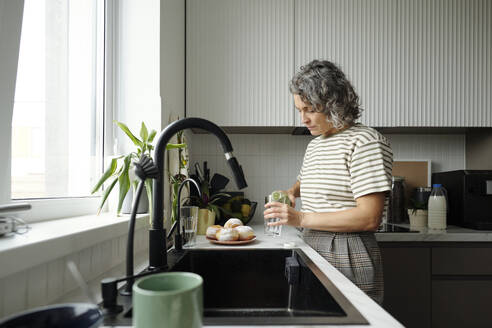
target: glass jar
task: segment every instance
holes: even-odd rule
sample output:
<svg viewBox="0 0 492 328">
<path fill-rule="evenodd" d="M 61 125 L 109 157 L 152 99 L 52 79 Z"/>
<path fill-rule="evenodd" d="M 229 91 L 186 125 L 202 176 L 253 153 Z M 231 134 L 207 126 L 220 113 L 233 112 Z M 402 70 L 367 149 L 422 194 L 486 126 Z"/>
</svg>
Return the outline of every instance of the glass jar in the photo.
<svg viewBox="0 0 492 328">
<path fill-rule="evenodd" d="M 405 208 L 405 181 L 404 177 L 398 176 L 392 176 L 392 188 L 391 193 L 389 198 L 388 217 L 388 223 L 404 223 L 408 222 L 407 215 Z"/>
</svg>

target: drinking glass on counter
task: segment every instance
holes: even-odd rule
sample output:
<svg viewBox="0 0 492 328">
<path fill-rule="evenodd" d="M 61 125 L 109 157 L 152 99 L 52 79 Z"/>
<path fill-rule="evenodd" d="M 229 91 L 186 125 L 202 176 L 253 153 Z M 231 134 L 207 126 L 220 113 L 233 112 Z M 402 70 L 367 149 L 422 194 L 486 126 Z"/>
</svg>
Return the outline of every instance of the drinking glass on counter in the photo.
<svg viewBox="0 0 492 328">
<path fill-rule="evenodd" d="M 194 247 L 196 244 L 196 240 L 198 217 L 198 206 L 182 206 L 180 209 L 180 223 L 181 227 L 180 228 L 182 233 L 183 239 L 183 247 L 186 248 Z"/>
<path fill-rule="evenodd" d="M 280 220 L 280 218 L 269 218 L 271 219 L 266 219 L 264 223 L 264 231 L 265 235 L 269 236 L 278 237 L 281 235 L 281 231 L 282 227 L 281 225 L 277 226 L 268 226 L 268 223 L 281 221 Z M 265 204 L 276 201 L 277 202 L 283 202 L 282 200 L 276 199 L 273 194 L 270 195 L 265 197 Z"/>
</svg>

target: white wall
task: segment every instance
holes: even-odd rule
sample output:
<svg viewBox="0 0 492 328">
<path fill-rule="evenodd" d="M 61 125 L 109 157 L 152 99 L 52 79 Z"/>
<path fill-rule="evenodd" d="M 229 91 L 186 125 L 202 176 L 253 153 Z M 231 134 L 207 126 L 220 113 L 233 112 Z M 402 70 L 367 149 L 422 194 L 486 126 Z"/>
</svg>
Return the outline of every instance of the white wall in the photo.
<svg viewBox="0 0 492 328">
<path fill-rule="evenodd" d="M 234 153 L 243 168 L 248 185 L 244 190 L 246 198 L 258 202 L 258 207 L 255 213 L 254 221 L 261 222 L 265 195 L 276 189 L 287 189 L 295 182 L 301 166 L 306 146 L 312 138 L 311 136 L 271 135 L 236 134 L 229 136 L 234 149 Z M 390 141 L 394 154 L 394 159 L 428 159 L 432 161 L 432 172 L 465 169 L 465 135 L 458 135 L 386 135 Z M 214 172 L 222 174 L 232 179 L 225 190 L 233 191 L 237 190 L 226 162 L 221 147 L 214 136 L 207 134 L 194 134 L 192 138 L 191 164 L 206 161 L 211 169 L 211 178 Z"/>
<path fill-rule="evenodd" d="M 0 0 L 0 150 L 0 204 L 10 203 L 11 195 L 11 181 L 10 177 L 11 165 L 10 155 L 11 151 L 12 114 L 14 99 L 20 39 L 24 1 L 22 0 L 15 1 L 7 0 Z"/>
</svg>

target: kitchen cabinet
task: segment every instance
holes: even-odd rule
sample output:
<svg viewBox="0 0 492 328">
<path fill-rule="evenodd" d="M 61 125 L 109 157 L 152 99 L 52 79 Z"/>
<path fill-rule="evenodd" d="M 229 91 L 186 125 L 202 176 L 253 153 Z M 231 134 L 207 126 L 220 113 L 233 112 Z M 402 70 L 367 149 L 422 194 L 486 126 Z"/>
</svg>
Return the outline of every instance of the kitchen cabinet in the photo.
<svg viewBox="0 0 492 328">
<path fill-rule="evenodd" d="M 430 304 L 431 298 L 431 292 L 430 259 L 431 253 L 429 247 L 406 247 L 392 246 L 392 243 L 380 243 L 381 251 L 383 260 L 384 280 L 384 296 L 383 307 L 406 327 L 431 327 L 431 308 Z"/>
<path fill-rule="evenodd" d="M 293 60 L 294 51 L 293 22 L 294 0 L 187 0 L 186 19 L 186 116 L 207 118 L 221 126 L 294 126 L 294 110 L 293 101 L 288 89 L 288 82 L 294 73 Z"/>
<path fill-rule="evenodd" d="M 492 313 L 490 309 L 490 295 L 492 295 L 492 247 L 491 243 L 451 242 L 379 242 L 383 258 L 385 286 L 385 294 L 383 307 L 407 327 L 488 327 L 492 321 Z"/>
<path fill-rule="evenodd" d="M 360 0 L 296 0 L 295 5 L 295 69 L 315 58 L 324 58 L 338 63 L 351 81 L 360 97 L 363 109 L 362 122 L 367 125 L 381 127 L 492 127 L 492 98 L 490 94 L 492 83 L 492 41 L 490 37 L 492 2 L 460 0 L 452 1 L 429 0 L 425 1 Z M 302 123 L 296 118 L 296 127 Z"/>
<path fill-rule="evenodd" d="M 492 321 L 492 314 L 490 310 L 490 298 L 492 294 L 492 247 L 488 245 L 476 246 L 472 244 L 467 244 L 460 246 L 432 247 L 432 327 L 488 327 Z"/>
<path fill-rule="evenodd" d="M 492 127 L 492 96 L 490 92 L 492 84 L 492 41 L 490 37 L 492 2 L 487 0 L 470 1 L 466 0 L 447 1 L 433 0 L 420 1 L 366 0 L 187 0 L 186 41 L 186 115 L 208 118 L 222 126 L 301 126 L 300 118 L 295 114 L 291 95 L 288 90 L 288 82 L 300 66 L 316 58 L 330 60 L 338 63 L 351 81 L 361 98 L 362 123 L 377 127 Z"/>
<path fill-rule="evenodd" d="M 490 327 L 492 320 L 490 305 L 490 300 L 492 293 L 492 280 L 488 279 L 480 280 L 461 278 L 457 280 L 450 278 L 452 280 L 433 280 L 432 285 L 432 327 L 439 328 L 485 327 Z"/>
</svg>

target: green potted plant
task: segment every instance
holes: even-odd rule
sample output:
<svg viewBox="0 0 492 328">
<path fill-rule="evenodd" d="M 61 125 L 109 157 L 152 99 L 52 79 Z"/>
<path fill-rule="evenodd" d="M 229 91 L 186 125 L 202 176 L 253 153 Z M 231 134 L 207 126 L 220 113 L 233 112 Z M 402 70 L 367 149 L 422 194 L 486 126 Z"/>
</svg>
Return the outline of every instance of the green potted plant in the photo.
<svg viewBox="0 0 492 328">
<path fill-rule="evenodd" d="M 108 167 L 92 190 L 92 194 L 96 193 L 103 185 L 107 180 L 110 184 L 104 189 L 100 205 L 98 211 L 98 215 L 103 207 L 108 197 L 117 183 L 119 184 L 119 194 L 117 210 L 117 215 L 120 215 L 122 206 L 125 198 L 128 192 L 136 189 L 138 182 L 136 178 L 131 178 L 130 171 L 133 161 L 137 161 L 144 154 L 152 158 L 152 151 L 154 147 L 152 143 L 156 135 L 156 131 L 151 129 L 150 133 L 143 121 L 139 133 L 140 138 L 136 137 L 124 123 L 114 121 L 117 125 L 130 139 L 137 148 L 128 154 L 114 157 Z M 148 208 L 152 210 L 152 180 L 148 178 L 145 182 L 146 191 L 149 204 Z M 186 145 L 178 144 L 167 144 L 166 149 L 182 148 Z"/>
<path fill-rule="evenodd" d="M 209 190 L 208 181 L 202 181 L 200 186 L 201 192 L 201 197 L 195 196 L 189 197 L 191 205 L 199 207 L 198 217 L 197 232 L 198 235 L 205 235 L 206 231 L 208 227 L 215 224 L 215 221 L 220 219 L 221 212 L 217 203 L 218 202 L 222 201 L 224 197 L 230 197 L 230 195 L 225 193 L 216 193 L 211 196 Z"/>
<path fill-rule="evenodd" d="M 407 211 L 409 218 L 410 224 L 412 227 L 421 228 L 427 227 L 427 217 L 428 215 L 427 204 L 423 202 L 416 201 L 415 199 L 411 198 L 409 207 Z"/>
<path fill-rule="evenodd" d="M 108 167 L 94 187 L 91 193 L 93 194 L 100 190 L 104 183 L 109 180 L 109 185 L 103 192 L 101 202 L 99 206 L 98 213 L 99 214 L 112 190 L 117 182 L 119 185 L 119 194 L 117 210 L 117 215 L 121 215 L 120 214 L 124 199 L 132 186 L 135 188 L 138 181 L 135 179 L 131 181 L 129 172 L 133 161 L 137 161 L 143 154 L 151 156 L 151 152 L 154 148 L 152 142 L 156 134 L 155 129 L 149 132 L 143 121 L 141 125 L 140 134 L 141 139 L 137 138 L 124 123 L 114 121 L 117 125 L 131 140 L 137 149 L 125 155 L 118 156 L 112 159 Z M 146 190 L 149 201 L 149 208 L 151 208 L 152 183 L 149 178 L 145 183 Z"/>
</svg>

